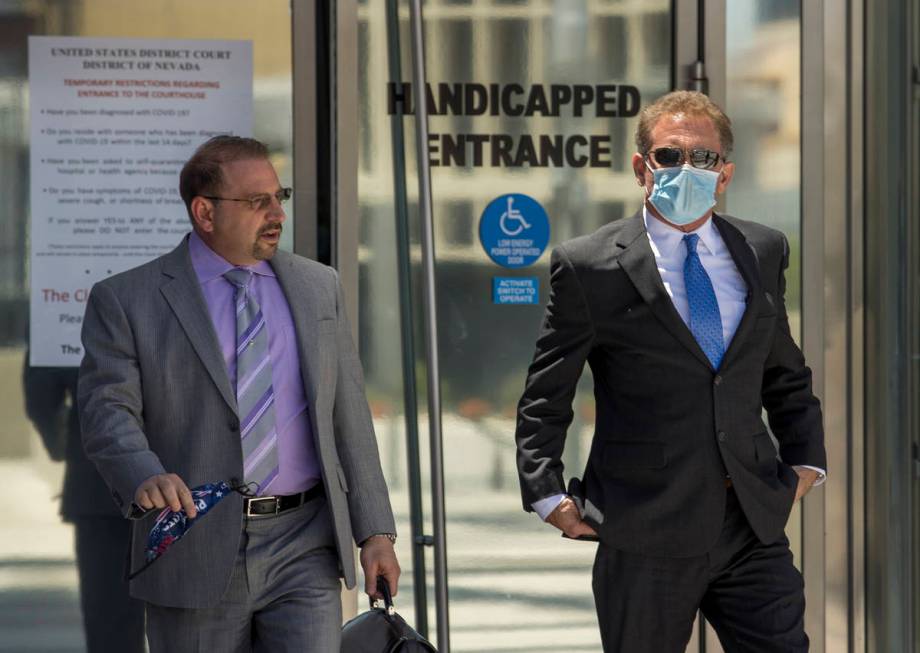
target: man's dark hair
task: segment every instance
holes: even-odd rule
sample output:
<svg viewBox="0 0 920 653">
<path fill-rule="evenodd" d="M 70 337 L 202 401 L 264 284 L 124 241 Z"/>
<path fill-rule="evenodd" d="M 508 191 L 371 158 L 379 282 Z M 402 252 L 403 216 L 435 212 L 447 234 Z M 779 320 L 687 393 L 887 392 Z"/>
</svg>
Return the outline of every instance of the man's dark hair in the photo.
<svg viewBox="0 0 920 653">
<path fill-rule="evenodd" d="M 268 159 L 269 153 L 267 146 L 256 139 L 227 135 L 220 135 L 211 138 L 200 146 L 183 166 L 180 175 L 179 191 L 190 218 L 192 220 L 191 203 L 195 196 L 216 195 L 220 193 L 223 180 L 221 165 L 238 160 Z"/>
</svg>

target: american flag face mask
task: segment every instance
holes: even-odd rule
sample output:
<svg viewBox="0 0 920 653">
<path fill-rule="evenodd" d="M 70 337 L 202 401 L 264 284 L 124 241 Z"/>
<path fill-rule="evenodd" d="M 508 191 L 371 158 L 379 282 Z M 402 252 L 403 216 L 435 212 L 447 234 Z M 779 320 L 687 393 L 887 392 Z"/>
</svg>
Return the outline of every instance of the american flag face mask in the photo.
<svg viewBox="0 0 920 653">
<path fill-rule="evenodd" d="M 129 574 L 128 579 L 132 579 L 148 568 L 159 558 L 214 506 L 232 491 L 239 491 L 244 494 L 248 494 L 245 488 L 234 488 L 224 481 L 200 485 L 190 490 L 198 512 L 196 517 L 190 520 L 184 509 L 174 513 L 169 507 L 162 510 L 156 519 L 149 533 L 145 553 L 146 562 L 141 568 Z"/>
</svg>

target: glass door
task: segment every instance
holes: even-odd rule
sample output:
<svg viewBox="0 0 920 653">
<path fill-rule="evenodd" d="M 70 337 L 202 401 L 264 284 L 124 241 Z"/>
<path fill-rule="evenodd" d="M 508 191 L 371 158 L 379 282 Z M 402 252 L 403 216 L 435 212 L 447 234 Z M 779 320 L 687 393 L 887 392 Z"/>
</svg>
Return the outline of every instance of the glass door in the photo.
<svg viewBox="0 0 920 653">
<path fill-rule="evenodd" d="M 632 213 L 642 205 L 629 164 L 638 109 L 672 88 L 688 88 L 695 73 L 710 71 L 709 90 L 734 121 L 738 175 L 721 210 L 786 232 L 792 248 L 786 298 L 795 337 L 801 330 L 800 14 L 797 2 L 717 2 L 701 17 L 683 3 L 522 0 L 429 0 L 424 6 L 436 279 L 443 418 L 451 649 L 461 651 L 601 650 L 589 580 L 595 547 L 564 541 L 521 506 L 514 457 L 514 417 L 548 292 L 548 249 Z M 359 4 L 359 62 L 360 348 L 401 534 L 410 532 L 410 475 L 407 461 L 397 230 L 404 187 L 409 229 L 410 288 L 415 308 L 412 329 L 417 344 L 413 369 L 423 389 L 425 368 L 422 321 L 417 169 L 412 103 L 409 10 L 406 2 L 367 0 Z M 541 207 L 549 224 L 546 250 L 517 258 L 493 250 L 481 225 L 490 216 Z M 567 476 L 580 474 L 594 433 L 592 383 L 587 369 L 576 397 L 565 457 Z M 424 390 L 413 396 L 423 408 L 409 419 L 420 424 L 421 497 L 426 533 L 430 533 L 428 457 Z M 402 537 L 399 551 L 405 574 L 399 609 L 418 623 L 421 615 L 413 612 L 411 538 Z M 387 10 L 396 6 L 401 78 L 394 84 L 392 60 L 388 62 Z M 708 627 L 701 638 L 696 632 L 688 651 L 721 651 L 714 633 Z M 788 530 L 797 564 L 801 561 L 801 514 L 795 509 Z M 689 50 L 707 62 L 701 70 L 680 59 Z M 418 602 L 434 632 L 433 600 Z M 432 596 L 431 574 L 422 573 L 427 581 L 416 586 Z M 702 19 L 707 47 L 696 47 Z M 601 94 L 610 94 L 610 104 L 597 104 Z M 394 128 L 405 134 L 394 147 Z M 568 96 L 584 98 L 580 110 Z"/>
<path fill-rule="evenodd" d="M 293 180 L 291 4 L 286 0 L 260 2 L 257 12 L 249 2 L 214 0 L 191 3 L 174 0 L 122 1 L 91 0 L 67 2 L 11 0 L 0 11 L 0 332 L 0 469 L 7 480 L 7 516 L 0 529 L 0 651 L 86 651 L 80 605 L 79 557 L 75 551 L 75 526 L 94 530 L 98 537 L 124 522 L 82 451 L 78 426 L 69 421 L 76 381 L 76 367 L 32 367 L 27 363 L 29 307 L 30 184 L 42 183 L 42 179 L 30 179 L 30 133 L 29 36 L 97 37 L 101 38 L 246 40 L 252 42 L 252 135 L 269 144 L 272 160 L 285 186 Z M 174 203 L 160 216 L 184 230 L 189 228 L 184 208 Z M 105 594 L 104 581 L 92 573 L 83 579 L 91 593 Z M 118 576 L 127 543 L 112 542 Z M 108 613 L 87 615 L 97 622 L 118 617 Z M 293 229 L 286 229 L 284 247 L 291 248 Z M 136 187 L 159 185 L 146 179 Z M 88 65 L 85 77 L 97 75 Z M 146 79 L 137 71 L 129 79 Z"/>
<path fill-rule="evenodd" d="M 535 516 L 522 510 L 514 457 L 515 414 L 547 296 L 549 247 L 637 211 L 643 201 L 630 168 L 637 108 L 670 89 L 672 70 L 671 2 L 639 2 L 432 0 L 424 5 L 427 74 L 431 92 L 429 153 L 432 179 L 443 418 L 451 650 L 460 651 L 599 651 L 600 645 L 591 589 L 594 545 L 565 541 Z M 409 530 L 408 474 L 405 461 L 396 231 L 397 197 L 393 190 L 392 114 L 411 111 L 409 88 L 388 83 L 385 0 L 369 0 L 359 6 L 360 227 L 361 302 L 360 347 L 401 533 Z M 526 222 L 537 204 L 545 213 L 549 228 L 545 252 L 496 253 L 480 229 L 484 213 L 523 211 Z M 581 475 L 593 431 L 591 381 L 587 373 L 575 403 L 565 462 L 569 475 Z M 410 225 L 413 297 L 420 298 L 416 161 L 412 119 L 407 116 L 403 149 Z M 403 71 L 409 71 L 408 8 L 398 5 Z M 410 544 L 402 537 L 399 554 L 408 576 L 401 593 L 410 591 Z M 400 609 L 411 615 L 409 597 L 400 600 Z M 423 428 L 421 461 L 428 461 Z M 505 224 L 505 236 L 512 239 L 515 225 Z M 424 379 L 424 360 L 418 360 L 419 379 Z M 423 471 L 425 501 L 429 479 Z M 420 333 L 420 307 L 414 327 Z"/>
<path fill-rule="evenodd" d="M 723 32 L 715 34 L 713 40 L 724 44 L 724 60 L 718 68 L 724 70 L 724 96 L 714 98 L 730 116 L 735 140 L 734 160 L 736 171 L 722 210 L 730 215 L 764 224 L 784 233 L 790 245 L 789 266 L 786 272 L 786 305 L 793 338 L 802 346 L 802 229 L 801 216 L 802 190 L 800 162 L 801 156 L 801 6 L 797 0 L 734 0 L 724 3 L 724 16 L 708 18 L 707 30 L 721 24 Z M 803 533 L 801 501 L 793 507 L 786 529 L 796 566 L 802 570 L 802 541 Z M 699 651 L 714 653 L 723 651 L 714 632 L 708 624 Z"/>
</svg>

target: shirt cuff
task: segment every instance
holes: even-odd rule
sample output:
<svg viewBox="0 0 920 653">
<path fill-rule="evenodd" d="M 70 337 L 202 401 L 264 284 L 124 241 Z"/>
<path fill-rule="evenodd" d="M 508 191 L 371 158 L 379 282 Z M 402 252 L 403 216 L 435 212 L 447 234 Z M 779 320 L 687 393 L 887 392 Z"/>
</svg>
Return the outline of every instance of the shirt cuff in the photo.
<svg viewBox="0 0 920 653">
<path fill-rule="evenodd" d="M 531 504 L 533 509 L 544 522 L 547 518 L 568 495 L 564 494 L 556 494 L 537 501 Z"/>
<path fill-rule="evenodd" d="M 818 486 L 822 484 L 826 481 L 826 470 L 816 467 L 808 465 L 794 465 L 792 469 L 809 469 L 818 472 L 818 477 L 815 481 L 814 486 Z"/>
</svg>

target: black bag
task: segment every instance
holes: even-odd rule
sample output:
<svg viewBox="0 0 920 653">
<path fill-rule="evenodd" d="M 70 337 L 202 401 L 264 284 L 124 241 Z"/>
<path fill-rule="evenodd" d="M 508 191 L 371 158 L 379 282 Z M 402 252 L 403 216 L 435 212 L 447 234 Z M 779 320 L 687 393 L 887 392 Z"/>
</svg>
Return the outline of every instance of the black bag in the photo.
<svg viewBox="0 0 920 653">
<path fill-rule="evenodd" d="M 347 622 L 342 629 L 341 653 L 437 653 L 435 648 L 404 621 L 395 611 L 387 582 L 380 576 L 377 581 L 377 589 L 384 597 L 384 607 L 375 607 L 373 600 L 370 601 L 370 610 L 359 615 Z"/>
</svg>

